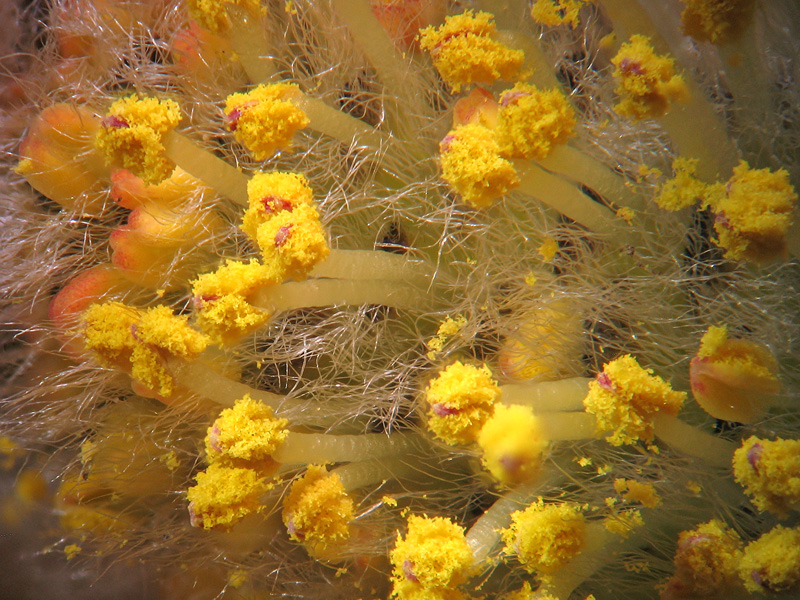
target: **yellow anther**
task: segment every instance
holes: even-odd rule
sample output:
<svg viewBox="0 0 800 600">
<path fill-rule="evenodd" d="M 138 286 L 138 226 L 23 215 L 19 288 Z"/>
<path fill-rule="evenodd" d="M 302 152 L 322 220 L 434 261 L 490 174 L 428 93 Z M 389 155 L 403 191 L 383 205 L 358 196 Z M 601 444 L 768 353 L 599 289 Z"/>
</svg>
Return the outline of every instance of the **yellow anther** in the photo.
<svg viewBox="0 0 800 600">
<path fill-rule="evenodd" d="M 187 494 L 191 524 L 195 526 L 201 526 L 205 529 L 219 528 L 227 529 L 246 516 L 262 509 L 261 497 L 268 487 L 256 471 L 251 469 L 225 466 L 219 463 L 212 463 L 205 472 L 200 472 L 196 477 L 196 485 L 188 489 Z"/>
<path fill-rule="evenodd" d="M 272 408 L 246 395 L 241 399 L 237 400 L 233 407 L 222 410 L 208 431 L 205 440 L 205 447 L 210 462 L 221 460 L 232 462 L 242 467 L 241 461 L 254 462 L 269 460 L 288 435 L 287 420 L 274 417 Z"/>
<path fill-rule="evenodd" d="M 674 416 L 679 412 L 685 399 L 686 393 L 674 391 L 668 383 L 648 370 L 642 368 L 632 356 L 625 355 L 606 364 L 603 370 L 589 386 L 589 393 L 584 402 L 587 412 L 595 415 L 599 431 L 611 432 L 606 439 L 613 445 L 631 444 L 638 441 L 651 442 L 654 437 L 653 419 L 658 414 Z"/>
<path fill-rule="evenodd" d="M 419 598 L 450 598 L 458 585 L 465 581 L 473 569 L 474 561 L 472 553 L 466 541 L 463 529 L 448 519 L 440 517 L 429 518 L 411 515 L 408 520 L 408 529 L 405 539 L 398 534 L 395 546 L 390 555 L 393 566 L 394 595 L 401 600 L 413 600 Z"/>
<path fill-rule="evenodd" d="M 779 438 L 775 440 L 763 440 L 751 435 L 734 454 L 733 463 L 734 475 L 738 483 L 744 487 L 745 491 L 759 510 L 772 512 L 783 518 L 787 516 L 789 511 L 800 507 L 800 440 L 787 440 Z"/>
<path fill-rule="evenodd" d="M 586 532 L 585 520 L 579 506 L 569 503 L 545 504 L 540 500 L 522 511 L 517 511 L 512 514 L 512 525 L 503 531 L 504 553 L 516 555 L 527 571 L 531 573 L 538 572 L 546 575 L 556 572 L 579 553 L 585 544 Z"/>
<path fill-rule="evenodd" d="M 746 546 L 739 568 L 740 576 L 747 590 L 756 593 L 770 592 L 777 594 L 786 594 L 800 590 L 800 528 L 786 528 L 779 525 Z"/>
<path fill-rule="evenodd" d="M 450 132 L 440 143 L 440 156 L 443 179 L 468 202 L 478 208 L 487 207 L 495 200 L 519 185 L 519 180 L 512 164 L 500 155 L 500 148 L 495 140 L 493 132 L 480 124 L 469 124 L 458 127 Z"/>
<path fill-rule="evenodd" d="M 539 473 L 543 458 L 542 454 L 547 444 L 542 435 L 539 422 L 529 407 L 516 405 L 508 406 L 497 404 L 493 415 L 480 430 L 477 441 L 483 452 L 482 462 L 485 468 L 502 484 L 511 485 L 529 481 Z"/>
<path fill-rule="evenodd" d="M 752 169 L 743 160 L 734 170 L 734 175 L 725 186 L 716 186 L 717 193 L 710 195 L 707 203 L 716 214 L 714 228 L 719 238 L 718 244 L 726 250 L 725 256 L 737 260 L 749 260 L 761 263 L 786 256 L 786 235 L 794 217 L 798 196 L 790 182 L 788 172 L 783 169 L 774 172 L 768 169 Z"/>
<path fill-rule="evenodd" d="M 261 15 L 264 11 L 261 5 L 261 0 L 186 0 L 187 6 L 192 17 L 204 28 L 215 33 L 225 32 L 231 28 L 231 23 L 228 12 L 230 6 L 236 6 L 253 16 Z"/>
<path fill-rule="evenodd" d="M 105 154 L 108 163 L 116 162 L 143 179 L 146 183 L 157 184 L 170 176 L 175 166 L 164 154 L 163 136 L 177 126 L 181 118 L 179 105 L 171 100 L 160 100 L 156 98 L 140 98 L 135 94 L 115 101 L 102 121 L 95 142 L 96 147 Z"/>
<path fill-rule="evenodd" d="M 295 133 L 309 125 L 309 120 L 304 111 L 291 102 L 302 95 L 298 85 L 280 83 L 267 85 L 262 84 L 247 93 L 236 93 L 228 96 L 225 108 L 225 120 L 228 131 L 233 131 L 237 140 L 244 145 L 257 160 L 266 160 L 280 150 L 288 148 Z"/>
<path fill-rule="evenodd" d="M 549 381 L 580 374 L 582 369 L 581 358 L 582 352 L 583 318 L 580 311 L 572 303 L 562 300 L 547 303 L 537 304 L 515 332 L 508 336 L 499 352 L 498 361 L 504 375 L 516 380 L 526 380 Z"/>
<path fill-rule="evenodd" d="M 504 156 L 514 158 L 543 159 L 550 153 L 554 146 L 565 143 L 572 135 L 576 122 L 575 113 L 564 94 L 558 90 L 543 91 L 530 84 L 518 83 L 511 89 L 504 92 L 500 97 L 500 107 L 496 135 L 501 152 Z"/>
<path fill-rule="evenodd" d="M 646 36 L 633 35 L 628 43 L 623 44 L 611 63 L 615 66 L 614 76 L 617 82 L 616 92 L 621 98 L 615 109 L 619 114 L 637 119 L 646 118 L 655 118 L 665 115 L 671 103 L 687 101 L 689 93 L 686 84 L 682 77 L 675 74 L 674 61 L 671 57 L 657 55 Z"/>
<path fill-rule="evenodd" d="M 579 11 L 586 4 L 595 0 L 535 0 L 531 8 L 531 16 L 538 23 L 548 26 L 568 25 L 573 28 L 577 27 L 579 23 Z"/>
<path fill-rule="evenodd" d="M 692 394 L 700 406 L 715 418 L 742 423 L 749 423 L 757 419 L 769 407 L 772 397 L 780 391 L 781 385 L 778 376 L 778 362 L 767 348 L 746 340 L 728 339 L 727 326 L 717 327 L 712 326 L 703 336 L 698 354 L 690 363 L 690 377 Z"/>
<path fill-rule="evenodd" d="M 345 542 L 350 536 L 350 524 L 354 518 L 354 507 L 352 499 L 348 496 L 338 475 L 328 472 L 324 466 L 310 465 L 302 478 L 293 483 L 283 506 L 282 519 L 289 532 L 291 539 L 303 543 L 313 555 L 315 549 L 324 552 L 327 547 Z"/>
<path fill-rule="evenodd" d="M 192 329 L 187 322 L 187 317 L 174 315 L 168 307 L 160 306 L 143 311 L 115 302 L 101 304 L 93 304 L 86 310 L 82 318 L 85 345 L 103 365 L 129 370 L 133 378 L 162 396 L 170 396 L 174 389 L 174 380 L 165 365 L 165 358 L 176 357 L 191 360 L 204 351 L 209 339 Z"/>
<path fill-rule="evenodd" d="M 330 252 L 324 230 L 320 222 L 319 214 L 315 206 L 308 204 L 301 204 L 291 211 L 282 211 L 258 227 L 256 239 L 262 253 L 265 268 L 270 279 L 279 282 L 289 278 L 297 280 L 304 280 L 315 266 L 326 259 Z"/>
<path fill-rule="evenodd" d="M 426 400 L 429 406 L 428 413 L 428 428 L 438 437 L 450 445 L 474 443 L 481 428 L 492 413 L 494 405 L 500 395 L 500 390 L 487 366 L 478 367 L 464 364 L 457 361 L 442 371 L 437 378 L 431 380 L 426 391 Z"/>
<path fill-rule="evenodd" d="M 256 290 L 266 285 L 277 283 L 270 275 L 270 270 L 256 260 L 251 259 L 249 263 L 229 261 L 214 272 L 200 275 L 192 284 L 198 327 L 209 336 L 212 342 L 219 345 L 228 344 L 264 324 L 269 320 L 270 314 L 247 303 L 247 297 Z"/>
<path fill-rule="evenodd" d="M 667 584 L 667 590 L 674 590 L 677 598 L 682 593 L 691 597 L 701 597 L 705 598 L 722 597 L 724 593 L 733 591 L 738 582 L 737 570 L 742 557 L 742 543 L 737 533 L 718 520 L 712 520 L 697 527 L 680 533 L 674 561 L 676 568 L 675 576 Z"/>
<path fill-rule="evenodd" d="M 682 0 L 686 6 L 681 15 L 685 33 L 700 41 L 709 41 L 716 44 L 722 44 L 734 40 L 741 35 L 751 22 L 755 6 L 755 0 Z"/>
<path fill-rule="evenodd" d="M 478 83 L 491 84 L 498 79 L 513 80 L 519 76 L 524 60 L 524 53 L 520 50 L 514 50 L 494 39 L 496 29 L 493 16 L 488 13 L 468 10 L 461 14 L 447 17 L 444 24 L 439 27 L 428 26 L 420 31 L 420 47 L 431 53 L 435 66 L 443 78 L 455 92 L 459 92 L 462 86 Z"/>
<path fill-rule="evenodd" d="M 300 205 L 313 205 L 313 193 L 304 175 L 291 172 L 277 172 L 265 173 L 261 172 L 254 175 L 249 181 L 247 186 L 249 206 L 244 215 L 241 228 L 251 239 L 255 240 L 259 226 L 271 219 L 277 214 L 284 211 L 290 212 Z"/>
</svg>

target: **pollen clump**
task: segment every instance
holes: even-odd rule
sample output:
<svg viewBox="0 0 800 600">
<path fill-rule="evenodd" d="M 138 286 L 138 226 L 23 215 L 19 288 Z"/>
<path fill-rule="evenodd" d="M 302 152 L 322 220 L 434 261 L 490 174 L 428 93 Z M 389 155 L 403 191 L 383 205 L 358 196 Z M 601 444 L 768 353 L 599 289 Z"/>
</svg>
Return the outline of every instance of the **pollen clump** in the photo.
<svg viewBox="0 0 800 600">
<path fill-rule="evenodd" d="M 513 485 L 531 480 L 539 471 L 543 460 L 542 454 L 548 442 L 542 436 L 539 422 L 529 407 L 517 405 L 506 406 L 498 403 L 492 416 L 486 423 L 479 433 L 477 441 L 483 452 L 482 461 L 485 468 L 500 482 L 505 485 Z"/>
<path fill-rule="evenodd" d="M 277 83 L 268 85 L 262 84 L 247 93 L 236 93 L 228 96 L 225 108 L 225 118 L 227 129 L 233 132 L 237 140 L 245 146 L 257 160 L 266 160 L 279 151 L 288 148 L 295 133 L 308 125 L 310 121 L 304 111 L 296 106 L 292 101 L 300 97 L 302 93 L 296 84 Z"/>
<path fill-rule="evenodd" d="M 750 436 L 734 454 L 733 469 L 735 479 L 743 487 L 755 506 L 761 511 L 770 511 L 782 518 L 786 517 L 789 511 L 800 508 L 800 440 L 788 440 L 779 438 L 772 441 Z"/>
<path fill-rule="evenodd" d="M 487 207 L 496 199 L 506 194 L 520 183 L 513 165 L 500 155 L 500 148 L 491 130 L 479 124 L 467 124 L 452 130 L 440 143 L 442 178 L 469 203 L 478 208 Z"/>
<path fill-rule="evenodd" d="M 313 205 L 313 193 L 304 175 L 291 172 L 258 172 L 250 179 L 247 186 L 249 206 L 244 215 L 241 229 L 252 239 L 256 239 L 258 228 L 277 214 L 283 211 L 291 211 L 301 205 Z"/>
<path fill-rule="evenodd" d="M 270 270 L 256 260 L 252 259 L 247 263 L 229 260 L 214 272 L 201 275 L 192 282 L 198 327 L 210 338 L 213 343 L 221 345 L 228 344 L 267 322 L 271 314 L 248 303 L 247 297 L 261 287 L 277 283 L 270 275 Z"/>
<path fill-rule="evenodd" d="M 461 14 L 447 17 L 441 27 L 428 26 L 420 31 L 420 47 L 431 54 L 435 66 L 446 83 L 457 93 L 462 87 L 477 83 L 492 84 L 498 79 L 513 80 L 519 76 L 524 60 L 524 53 L 520 50 L 512 49 L 493 38 L 496 30 L 493 14 L 468 10 Z"/>
<path fill-rule="evenodd" d="M 721 193 L 712 196 L 707 203 L 716 214 L 714 227 L 719 239 L 718 244 L 726 250 L 725 257 L 737 260 L 745 259 L 761 263 L 785 256 L 787 231 L 792 222 L 798 196 L 790 182 L 788 173 L 784 168 L 774 172 L 768 169 L 752 169 L 743 160 L 734 170 L 734 174 L 725 187 L 720 186 Z"/>
<path fill-rule="evenodd" d="M 274 417 L 272 409 L 263 403 L 252 399 L 248 394 L 241 399 L 237 400 L 233 407 L 222 410 L 208 431 L 205 440 L 205 448 L 210 461 L 224 460 L 233 461 L 261 461 L 269 459 L 287 437 L 287 420 Z"/>
<path fill-rule="evenodd" d="M 535 0 L 531 8 L 531 16 L 538 23 L 548 26 L 568 25 L 572 28 L 576 28 L 579 24 L 579 11 L 586 4 L 595 0 Z"/>
<path fill-rule="evenodd" d="M 627 502 L 638 502 L 647 508 L 657 508 L 662 502 L 661 498 L 653 485 L 648 483 L 642 483 L 635 480 L 630 480 L 619 478 L 614 481 L 614 487 L 617 492 L 622 495 Z"/>
<path fill-rule="evenodd" d="M 134 94 L 115 101 L 102 121 L 95 140 L 95 145 L 106 157 L 107 163 L 117 162 L 149 184 L 157 184 L 170 176 L 175 166 L 164 154 L 163 136 L 177 126 L 181 118 L 179 105 L 171 100 L 160 100 L 152 97 L 139 99 L 138 95 Z"/>
<path fill-rule="evenodd" d="M 564 94 L 556 89 L 543 91 L 530 84 L 518 83 L 512 88 L 502 93 L 500 97 L 500 105 L 496 135 L 502 155 L 509 158 L 543 159 L 550 153 L 554 146 L 565 143 L 573 134 L 576 123 L 575 113 Z"/>
<path fill-rule="evenodd" d="M 723 44 L 734 40 L 740 36 L 749 25 L 753 15 L 755 6 L 755 0 L 682 0 L 686 6 L 681 15 L 684 31 L 688 35 L 699 41 L 709 41 L 715 44 Z"/>
<path fill-rule="evenodd" d="M 428 349 L 427 356 L 430 360 L 434 360 L 437 355 L 444 347 L 447 342 L 453 337 L 459 334 L 466 325 L 468 321 L 462 315 L 458 315 L 455 319 L 449 316 L 440 324 L 436 335 L 426 343 Z"/>
<path fill-rule="evenodd" d="M 457 361 L 443 370 L 439 375 L 429 383 L 425 397 L 428 404 L 428 428 L 439 438 L 451 445 L 468 444 L 475 441 L 481 428 L 492 413 L 493 407 L 501 392 L 487 366 L 478 367 Z"/>
<path fill-rule="evenodd" d="M 231 23 L 228 14 L 228 7 L 232 5 L 239 7 L 252 15 L 257 15 L 263 12 L 260 0 L 186 0 L 187 7 L 191 15 L 203 28 L 215 33 L 225 32 L 231 28 Z"/>
<path fill-rule="evenodd" d="M 623 44 L 615 57 L 611 61 L 615 68 L 614 77 L 617 83 L 615 91 L 620 97 L 620 101 L 614 108 L 621 115 L 636 119 L 649 118 L 658 118 L 666 113 L 671 103 L 687 101 L 689 93 L 686 84 L 682 77 L 675 73 L 674 61 L 671 57 L 656 55 L 649 38 L 642 35 L 633 35 L 628 42 Z"/>
<path fill-rule="evenodd" d="M 656 204 L 664 210 L 677 211 L 696 204 L 704 199 L 708 190 L 708 185 L 697 179 L 695 175 L 698 167 L 698 160 L 678 156 L 673 162 L 672 167 L 674 175 L 672 179 L 665 181 L 660 187 L 655 199 Z"/>
<path fill-rule="evenodd" d="M 683 392 L 674 391 L 669 384 L 649 370 L 643 369 L 631 355 L 625 355 L 606 364 L 602 372 L 589 385 L 589 392 L 584 402 L 587 411 L 595 416 L 599 430 L 603 432 L 612 432 L 605 438 L 613 445 L 633 444 L 638 441 L 649 442 L 654 439 L 654 429 L 653 420 L 657 414 L 664 414 L 675 417 L 680 410 L 687 395 Z"/>
<path fill-rule="evenodd" d="M 82 316 L 85 348 L 93 353 L 101 364 L 129 370 L 133 378 L 163 396 L 170 396 L 174 390 L 174 380 L 165 365 L 166 357 L 178 357 L 189 360 L 199 355 L 207 346 L 208 338 L 189 327 L 186 317 L 174 315 L 168 307 L 160 306 L 143 311 L 116 302 L 92 304 Z"/>
<path fill-rule="evenodd" d="M 769 592 L 779 594 L 797 591 L 800 586 L 800 528 L 788 528 L 778 525 L 744 548 L 744 555 L 739 568 L 739 573 L 747 590 L 756 593 Z"/>
<path fill-rule="evenodd" d="M 578 554 L 584 546 L 586 535 L 586 527 L 585 520 L 578 506 L 570 503 L 546 504 L 541 499 L 522 511 L 517 511 L 512 514 L 512 525 L 503 532 L 504 550 L 505 554 L 515 554 L 529 573 L 553 574 Z"/>
<path fill-rule="evenodd" d="M 778 362 L 767 348 L 746 340 L 728 339 L 727 326 L 711 326 L 702 338 L 699 351 L 690 364 L 690 378 L 692 394 L 700 406 L 713 417 L 724 420 L 745 423 L 753 422 L 768 408 L 772 397 L 780 391 L 781 385 L 778 376 Z"/>
<path fill-rule="evenodd" d="M 398 534 L 396 544 L 390 555 L 393 566 L 393 596 L 401 600 L 433 600 L 441 598 L 455 598 L 462 597 L 457 592 L 456 587 L 465 581 L 473 569 L 474 561 L 472 553 L 466 541 L 463 528 L 446 518 L 440 517 L 429 518 L 411 515 L 408 520 L 408 530 L 404 539 Z"/>
<path fill-rule="evenodd" d="M 260 499 L 267 488 L 263 480 L 253 469 L 226 466 L 220 463 L 212 463 L 205 471 L 197 474 L 196 485 L 188 489 L 187 494 L 191 522 L 192 526 L 201 526 L 205 529 L 219 528 L 226 529 L 244 517 L 260 510 L 262 506 Z"/>
<path fill-rule="evenodd" d="M 341 480 L 337 474 L 328 472 L 324 466 L 310 465 L 304 476 L 293 484 L 284 503 L 282 517 L 292 540 L 304 543 L 311 552 L 318 547 L 322 551 L 331 545 L 345 542 L 350 536 L 350 524 L 354 518 L 354 503 L 346 492 Z"/>
</svg>

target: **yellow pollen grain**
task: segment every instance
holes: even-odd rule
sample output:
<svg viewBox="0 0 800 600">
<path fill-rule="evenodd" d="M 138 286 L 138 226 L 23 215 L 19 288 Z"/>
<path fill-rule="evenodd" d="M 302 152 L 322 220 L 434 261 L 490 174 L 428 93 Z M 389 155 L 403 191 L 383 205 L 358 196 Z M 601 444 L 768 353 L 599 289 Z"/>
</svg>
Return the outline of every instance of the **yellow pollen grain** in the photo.
<svg viewBox="0 0 800 600">
<path fill-rule="evenodd" d="M 466 326 L 467 322 L 466 318 L 461 315 L 459 315 L 454 319 L 448 315 L 438 328 L 436 336 L 429 340 L 426 344 L 429 350 L 427 356 L 430 360 L 434 360 L 435 358 L 450 338 L 459 334 L 462 329 Z"/>
<path fill-rule="evenodd" d="M 634 480 L 630 480 L 619 478 L 614 481 L 615 490 L 622 495 L 626 502 L 638 502 L 648 508 L 657 508 L 662 502 L 661 498 L 652 484 L 639 482 Z"/>
</svg>

